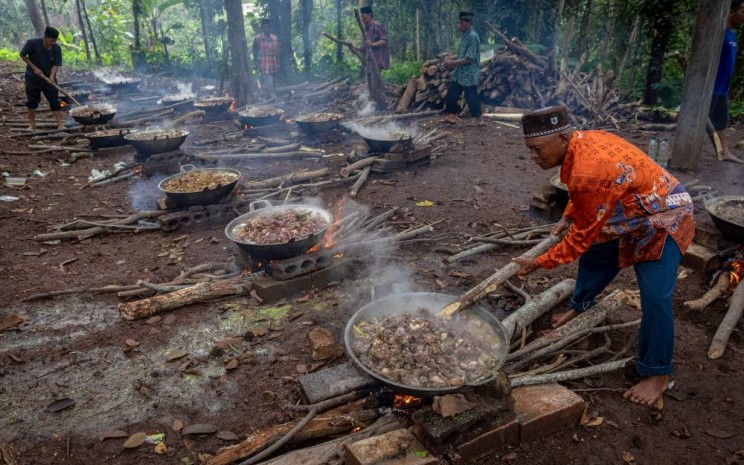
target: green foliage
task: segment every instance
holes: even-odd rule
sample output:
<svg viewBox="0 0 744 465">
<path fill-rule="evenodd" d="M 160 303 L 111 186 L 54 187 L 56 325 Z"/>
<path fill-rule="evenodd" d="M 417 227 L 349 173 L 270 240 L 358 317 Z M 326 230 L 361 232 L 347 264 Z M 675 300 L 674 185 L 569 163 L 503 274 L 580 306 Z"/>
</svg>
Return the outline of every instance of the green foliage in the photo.
<svg viewBox="0 0 744 465">
<path fill-rule="evenodd" d="M 4 48 L 0 48 L 0 61 L 20 61 L 19 50 Z"/>
<path fill-rule="evenodd" d="M 417 77 L 420 73 L 420 63 L 413 61 L 408 61 L 400 63 L 396 62 L 391 62 L 391 66 L 389 70 L 384 70 L 382 73 L 384 81 L 387 82 L 397 84 L 404 84 L 412 77 Z"/>
</svg>

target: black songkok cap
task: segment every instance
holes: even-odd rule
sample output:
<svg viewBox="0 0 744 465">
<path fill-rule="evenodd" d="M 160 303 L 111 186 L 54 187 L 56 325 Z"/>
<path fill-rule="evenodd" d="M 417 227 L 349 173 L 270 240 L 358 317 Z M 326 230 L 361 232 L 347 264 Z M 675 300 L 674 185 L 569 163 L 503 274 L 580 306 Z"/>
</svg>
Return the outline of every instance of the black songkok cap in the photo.
<svg viewBox="0 0 744 465">
<path fill-rule="evenodd" d="M 539 137 L 561 132 L 571 127 L 567 108 L 563 105 L 555 105 L 557 106 L 547 107 L 531 112 L 525 113 L 522 117 L 522 122 L 524 138 Z"/>
<path fill-rule="evenodd" d="M 54 39 L 58 39 L 59 34 L 58 30 L 52 27 L 47 26 L 44 32 L 44 36 L 47 37 Z"/>
<path fill-rule="evenodd" d="M 264 24 L 271 24 L 271 22 L 269 18 L 265 18 L 261 19 L 261 21 L 262 26 Z"/>
<path fill-rule="evenodd" d="M 459 14 L 459 20 L 468 21 L 468 22 L 472 22 L 474 15 L 472 12 L 462 11 Z"/>
<path fill-rule="evenodd" d="M 360 8 L 360 13 L 365 14 L 372 14 L 372 7 L 368 6 L 366 6 Z"/>
</svg>

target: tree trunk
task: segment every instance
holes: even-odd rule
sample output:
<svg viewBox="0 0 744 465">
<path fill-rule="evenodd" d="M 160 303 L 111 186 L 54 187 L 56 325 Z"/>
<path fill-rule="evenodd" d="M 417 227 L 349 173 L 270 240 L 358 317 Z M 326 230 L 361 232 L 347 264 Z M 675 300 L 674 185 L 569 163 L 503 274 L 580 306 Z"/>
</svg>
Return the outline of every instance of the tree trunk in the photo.
<svg viewBox="0 0 744 465">
<path fill-rule="evenodd" d="M 47 27 L 50 25 L 49 21 L 48 14 L 46 6 L 46 2 L 45 0 L 41 0 L 42 11 L 45 24 Z"/>
<path fill-rule="evenodd" d="M 269 14 L 272 24 L 277 25 L 277 33 L 280 45 L 279 58 L 280 73 L 286 83 L 293 80 L 298 71 L 297 64 L 294 58 L 294 53 L 292 45 L 292 32 L 291 27 L 292 23 L 291 6 L 291 0 L 268 0 Z"/>
<path fill-rule="evenodd" d="M 91 58 L 90 49 L 87 36 L 86 27 L 83 19 L 82 14 L 80 3 L 81 0 L 76 0 L 76 7 L 79 25 L 82 33 L 86 55 L 86 59 L 87 63 L 91 63 Z"/>
<path fill-rule="evenodd" d="M 305 77 L 308 78 L 309 76 L 312 64 L 312 50 L 310 36 L 310 24 L 312 20 L 313 0 L 302 0 L 302 30 L 303 50 L 304 64 L 303 68 Z"/>
<path fill-rule="evenodd" d="M 33 26 L 37 37 L 43 37 L 45 27 L 44 22 L 41 16 L 37 5 L 35 0 L 24 0 L 27 12 L 31 22 Z"/>
<path fill-rule="evenodd" d="M 430 58 L 436 55 L 440 49 L 440 42 L 438 39 L 442 32 L 437 30 L 437 25 L 440 24 L 441 18 L 438 19 L 437 22 L 433 21 L 433 11 L 437 5 L 437 0 L 420 0 L 419 3 L 422 13 L 423 23 L 423 36 L 424 40 L 423 47 L 422 59 L 426 58 Z"/>
<path fill-rule="evenodd" d="M 246 103 L 251 95 L 250 60 L 248 53 L 241 0 L 224 0 L 228 23 L 228 36 L 230 47 L 230 53 L 232 65 L 232 88 L 231 93 L 237 100 L 238 105 Z"/>
<path fill-rule="evenodd" d="M 79 0 L 83 10 L 83 14 L 88 27 L 89 35 L 94 51 L 98 65 L 102 67 L 102 60 L 99 52 L 97 46 L 92 29 L 89 16 L 87 10 L 87 8 L 85 4 L 85 0 Z"/>
<path fill-rule="evenodd" d="M 343 33 L 342 10 L 342 0 L 336 0 L 336 37 L 341 40 L 343 40 Z M 340 43 L 336 43 L 336 63 L 343 63 L 343 45 Z"/>
<path fill-rule="evenodd" d="M 712 97 L 712 92 L 723 40 L 723 25 L 729 11 L 728 5 L 716 0 L 700 0 L 693 36 L 690 59 L 688 63 L 677 129 L 675 133 L 670 167 L 678 169 L 697 169 L 706 129 L 707 117 Z"/>
<path fill-rule="evenodd" d="M 207 22 L 203 2 L 205 0 L 198 0 L 198 4 L 200 19 L 202 30 L 203 41 L 205 50 L 205 55 L 207 64 L 211 65 L 212 61 L 211 49 L 209 41 L 210 29 Z"/>
<path fill-rule="evenodd" d="M 582 15 L 576 45 L 574 56 L 577 60 L 587 51 L 590 39 L 588 34 L 592 5 L 592 0 L 586 0 L 586 3 L 584 11 Z"/>
</svg>

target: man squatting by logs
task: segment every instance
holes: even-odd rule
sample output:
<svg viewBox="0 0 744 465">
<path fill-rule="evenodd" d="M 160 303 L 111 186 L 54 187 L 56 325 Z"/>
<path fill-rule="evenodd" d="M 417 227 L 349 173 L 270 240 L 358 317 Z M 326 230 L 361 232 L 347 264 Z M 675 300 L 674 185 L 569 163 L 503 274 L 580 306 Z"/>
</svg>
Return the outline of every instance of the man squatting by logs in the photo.
<svg viewBox="0 0 744 465">
<path fill-rule="evenodd" d="M 562 218 L 553 229 L 552 234 L 567 233 L 564 239 L 538 258 L 517 257 L 513 260 L 521 266 L 519 275 L 525 275 L 540 267 L 550 269 L 580 259 L 575 291 L 570 303 L 572 310 L 553 316 L 553 327 L 559 326 L 595 305 L 595 299 L 624 267 L 633 265 L 640 291 L 642 315 L 638 341 L 638 357 L 635 370 L 644 378 L 624 393 L 624 398 L 650 407 L 657 403 L 666 389 L 673 369 L 674 327 L 672 301 L 678 266 L 694 235 L 692 199 L 677 179 L 632 144 L 617 136 L 604 131 L 579 131 L 571 128 L 567 108 L 561 105 L 526 113 L 522 119 L 525 142 L 535 163 L 545 170 L 560 166 L 560 179 L 568 187 L 569 201 Z"/>
<path fill-rule="evenodd" d="M 39 39 L 29 39 L 25 44 L 20 52 L 20 57 L 27 64 L 25 76 L 26 108 L 28 108 L 29 130 L 35 130 L 36 116 L 36 109 L 39 105 L 42 92 L 49 103 L 50 108 L 54 113 L 58 130 L 63 127 L 61 105 L 57 88 L 47 81 L 56 82 L 56 74 L 62 63 L 62 52 L 60 46 L 56 43 L 60 32 L 52 27 L 46 27 L 43 38 Z"/>
<path fill-rule="evenodd" d="M 446 122 L 455 124 L 460 110 L 457 102 L 463 91 L 471 115 L 476 125 L 482 125 L 481 117 L 482 113 L 480 97 L 478 91 L 478 87 L 480 80 L 480 40 L 476 32 L 472 30 L 473 12 L 459 12 L 458 29 L 462 34 L 457 59 L 446 59 L 443 64 L 445 68 L 452 69 L 451 80 L 446 96 L 444 113 Z"/>
</svg>

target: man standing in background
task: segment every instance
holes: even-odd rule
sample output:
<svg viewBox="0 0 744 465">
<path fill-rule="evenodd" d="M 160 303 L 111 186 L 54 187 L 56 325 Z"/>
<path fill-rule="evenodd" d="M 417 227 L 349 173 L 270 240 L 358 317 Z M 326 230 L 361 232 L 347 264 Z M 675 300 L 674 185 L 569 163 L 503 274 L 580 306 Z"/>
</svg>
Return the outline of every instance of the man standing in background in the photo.
<svg viewBox="0 0 744 465">
<path fill-rule="evenodd" d="M 388 42 L 386 30 L 380 23 L 373 19 L 372 7 L 367 6 L 360 8 L 361 19 L 364 25 L 367 39 L 362 45 L 361 50 L 365 56 L 368 48 L 374 57 L 380 70 L 389 69 L 390 65 Z M 372 60 L 368 56 L 366 60 Z"/>
<path fill-rule="evenodd" d="M 479 78 L 480 44 L 479 36 L 472 30 L 473 12 L 459 12 L 458 29 L 462 35 L 457 59 L 446 59 L 443 64 L 446 69 L 454 69 L 451 75 L 451 80 L 445 102 L 445 122 L 456 123 L 460 109 L 457 103 L 461 94 L 464 92 L 471 116 L 475 119 L 473 124 L 482 125 L 481 117 L 482 113 L 480 97 L 478 93 Z"/>
<path fill-rule="evenodd" d="M 733 28 L 744 23 L 744 0 L 733 0 L 730 7 L 716 78 L 709 113 L 709 117 L 723 146 L 723 155 L 722 160 L 744 163 L 743 161 L 731 153 L 726 141 L 725 131 L 728 127 L 729 117 L 729 111 L 728 98 L 730 83 L 734 72 L 737 52 L 737 38 Z"/>
<path fill-rule="evenodd" d="M 57 29 L 50 27 L 46 27 L 43 39 L 31 39 L 27 41 L 20 52 L 20 57 L 27 64 L 25 76 L 26 108 L 28 108 L 29 130 L 35 130 L 36 113 L 41 97 L 42 92 L 54 113 L 58 129 L 63 128 L 61 106 L 57 88 L 50 83 L 56 81 L 56 74 L 62 63 L 62 54 L 60 46 L 56 44 L 59 34 Z"/>
<path fill-rule="evenodd" d="M 259 82 L 261 87 L 267 90 L 272 97 L 276 97 L 276 81 L 279 71 L 279 62 L 278 58 L 279 50 L 279 42 L 277 36 L 270 33 L 271 23 L 268 18 L 261 19 L 261 33 L 254 38 L 252 49 L 254 62 L 259 72 Z"/>
</svg>

